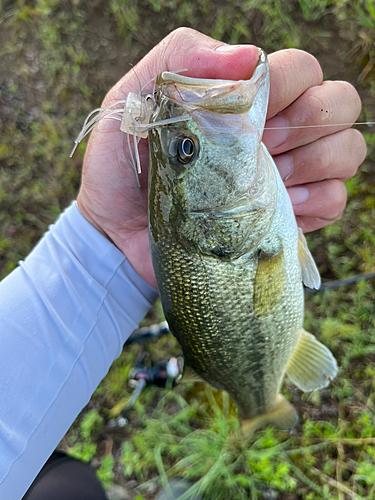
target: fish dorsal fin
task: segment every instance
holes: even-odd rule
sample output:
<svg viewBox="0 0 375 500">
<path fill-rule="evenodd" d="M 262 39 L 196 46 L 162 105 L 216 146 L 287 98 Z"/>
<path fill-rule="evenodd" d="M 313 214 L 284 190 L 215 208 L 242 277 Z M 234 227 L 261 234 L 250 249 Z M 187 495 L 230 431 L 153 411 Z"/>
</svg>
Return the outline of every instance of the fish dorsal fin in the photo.
<svg viewBox="0 0 375 500">
<path fill-rule="evenodd" d="M 246 438 L 250 438 L 257 429 L 265 425 L 270 424 L 279 429 L 289 430 L 293 428 L 298 421 L 298 416 L 295 409 L 280 393 L 277 397 L 276 404 L 264 414 L 251 419 L 240 419 L 241 429 Z"/>
<path fill-rule="evenodd" d="M 337 362 L 328 348 L 321 343 L 311 334 L 302 329 L 297 346 L 288 365 L 286 372 L 292 382 L 300 389 L 305 392 L 309 392 L 317 389 L 321 389 L 327 387 L 331 381 L 335 378 L 338 372 Z"/>
<path fill-rule="evenodd" d="M 302 280 L 305 285 L 310 288 L 319 289 L 321 284 L 320 275 L 314 260 L 308 248 L 307 243 L 301 228 L 298 228 L 298 256 L 301 270 L 301 274 Z"/>
</svg>

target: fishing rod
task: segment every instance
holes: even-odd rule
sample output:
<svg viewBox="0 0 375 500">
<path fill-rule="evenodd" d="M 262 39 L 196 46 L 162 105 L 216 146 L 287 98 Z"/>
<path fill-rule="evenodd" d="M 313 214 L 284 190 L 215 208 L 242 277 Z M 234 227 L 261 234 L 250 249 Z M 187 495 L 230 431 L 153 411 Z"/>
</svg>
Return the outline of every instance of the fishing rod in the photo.
<svg viewBox="0 0 375 500">
<path fill-rule="evenodd" d="M 151 325 L 146 327 L 142 327 L 135 330 L 133 332 L 129 337 L 126 342 L 127 346 L 134 343 L 144 343 L 154 338 L 158 338 L 164 335 L 169 333 L 169 328 L 168 323 L 165 321 L 158 324 Z"/>
<path fill-rule="evenodd" d="M 304 288 L 305 295 L 314 295 L 323 291 L 330 289 L 336 288 L 369 279 L 375 278 L 375 272 L 371 272 L 369 273 L 365 273 L 338 280 L 329 281 L 322 283 L 320 288 L 315 290 L 316 289 Z"/>
</svg>

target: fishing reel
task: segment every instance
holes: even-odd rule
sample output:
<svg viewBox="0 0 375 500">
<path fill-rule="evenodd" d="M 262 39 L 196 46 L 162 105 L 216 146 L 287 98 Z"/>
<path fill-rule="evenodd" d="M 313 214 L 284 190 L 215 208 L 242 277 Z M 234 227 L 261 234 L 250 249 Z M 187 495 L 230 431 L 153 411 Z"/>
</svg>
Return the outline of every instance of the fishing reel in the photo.
<svg viewBox="0 0 375 500">
<path fill-rule="evenodd" d="M 109 421 L 108 426 L 110 429 L 123 428 L 128 424 L 128 414 L 138 399 L 145 388 L 152 385 L 162 388 L 169 387 L 174 387 L 182 377 L 183 363 L 182 357 L 169 357 L 158 360 L 150 365 L 146 365 L 144 361 L 147 355 L 143 352 L 136 360 L 133 368 L 130 373 L 128 383 L 129 387 L 133 388 L 133 392 L 129 400 L 123 409 L 120 416 L 115 419 Z"/>
</svg>

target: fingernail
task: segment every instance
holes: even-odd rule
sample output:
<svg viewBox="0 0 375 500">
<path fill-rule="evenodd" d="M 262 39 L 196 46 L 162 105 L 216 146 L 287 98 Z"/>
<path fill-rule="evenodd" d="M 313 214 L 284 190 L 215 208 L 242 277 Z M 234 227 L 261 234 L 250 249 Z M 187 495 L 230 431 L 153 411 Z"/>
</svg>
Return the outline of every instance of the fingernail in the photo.
<svg viewBox="0 0 375 500">
<path fill-rule="evenodd" d="M 221 45 L 215 48 L 214 51 L 227 54 L 236 52 L 239 47 L 241 47 L 241 45 L 233 45 L 223 44 L 225 45 Z"/>
<path fill-rule="evenodd" d="M 264 130 L 263 137 L 263 141 L 268 149 L 274 149 L 285 142 L 289 135 L 288 123 L 284 118 L 280 116 L 276 116 L 267 121 L 266 125 L 267 129 Z M 274 128 L 279 130 L 267 130 L 268 128 Z"/>
<path fill-rule="evenodd" d="M 292 205 L 298 205 L 303 203 L 307 200 L 309 195 L 309 191 L 307 188 L 301 187 L 293 187 L 288 189 L 288 193 L 292 203 Z"/>
<path fill-rule="evenodd" d="M 293 160 L 291 155 L 285 154 L 281 154 L 283 155 L 280 155 L 275 158 L 275 162 L 278 169 L 281 177 L 283 181 L 285 181 L 292 175 L 293 171 Z"/>
</svg>

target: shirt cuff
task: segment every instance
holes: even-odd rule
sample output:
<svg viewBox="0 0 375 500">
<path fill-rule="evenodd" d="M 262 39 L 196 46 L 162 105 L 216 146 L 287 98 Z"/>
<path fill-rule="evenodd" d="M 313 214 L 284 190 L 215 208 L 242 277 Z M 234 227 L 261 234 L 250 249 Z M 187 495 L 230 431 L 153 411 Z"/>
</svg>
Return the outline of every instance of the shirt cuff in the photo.
<svg viewBox="0 0 375 500">
<path fill-rule="evenodd" d="M 148 308 L 154 303 L 158 296 L 158 292 L 138 275 L 121 251 L 95 228 L 80 212 L 75 200 L 60 216 L 54 225 L 50 226 L 51 231 L 57 239 L 61 240 L 64 244 L 75 256 L 93 278 L 105 287 L 118 271 L 119 275 L 111 285 L 111 293 L 127 304 L 129 297 L 125 297 L 122 286 L 132 284 L 139 293 L 136 298 L 142 303 L 146 300 Z"/>
</svg>

